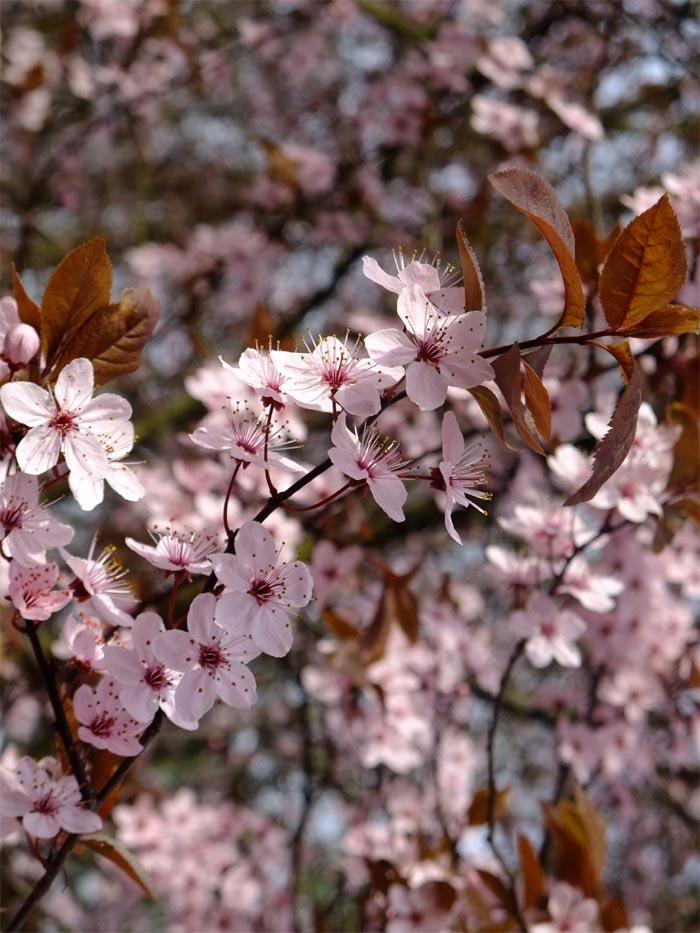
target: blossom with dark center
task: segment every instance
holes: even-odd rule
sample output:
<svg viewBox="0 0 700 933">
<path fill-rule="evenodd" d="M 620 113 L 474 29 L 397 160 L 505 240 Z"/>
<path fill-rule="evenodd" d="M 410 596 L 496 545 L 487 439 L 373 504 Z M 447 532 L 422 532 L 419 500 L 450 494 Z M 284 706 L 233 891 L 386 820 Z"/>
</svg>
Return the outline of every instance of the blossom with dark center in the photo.
<svg viewBox="0 0 700 933">
<path fill-rule="evenodd" d="M 227 423 L 224 428 L 204 425 L 196 429 L 190 437 L 193 442 L 207 450 L 220 451 L 228 451 L 230 458 L 246 467 L 249 463 L 265 468 L 268 462 L 280 463 L 287 468 L 298 471 L 304 469 L 293 461 L 281 455 L 279 451 L 298 446 L 285 437 L 286 426 L 282 425 L 268 426 L 268 417 L 255 415 L 245 407 L 241 409 L 238 405 L 234 408 L 230 401 L 224 408 Z"/>
<path fill-rule="evenodd" d="M 153 646 L 155 656 L 167 669 L 182 673 L 182 678 L 176 688 L 174 696 L 175 710 L 184 721 L 196 722 L 211 708 L 218 697 L 225 703 L 234 707 L 245 708 L 252 705 L 256 698 L 256 684 L 247 664 L 260 654 L 243 620 L 238 617 L 230 595 L 224 594 L 218 601 L 212 593 L 202 593 L 194 599 L 189 610 L 187 623 L 188 631 L 171 630 L 154 635 Z"/>
<path fill-rule="evenodd" d="M 182 678 L 182 674 L 168 669 L 155 655 L 153 644 L 157 636 L 166 630 L 161 619 L 156 612 L 145 612 L 137 616 L 131 631 L 132 649 L 107 645 L 104 650 L 104 660 L 107 670 L 121 686 L 119 697 L 127 712 L 137 720 L 145 724 L 152 722 L 159 706 L 171 721 L 185 729 L 193 730 L 197 728 L 197 722 L 187 720 L 179 715 L 175 706 L 174 697 L 176 688 Z"/>
<path fill-rule="evenodd" d="M 472 506 L 485 515 L 485 510 L 472 499 L 489 500 L 492 494 L 479 488 L 487 483 L 483 469 L 483 465 L 486 455 L 483 444 L 479 441 L 466 445 L 453 412 L 449 411 L 444 415 L 442 427 L 443 459 L 440 463 L 436 475 L 435 485 L 446 492 L 445 509 L 445 522 L 448 533 L 458 544 L 463 543 L 452 522 L 452 512 L 456 503 L 465 507 Z"/>
<path fill-rule="evenodd" d="M 177 530 L 169 526 L 161 528 L 155 525 L 148 531 L 156 546 L 145 545 L 129 537 L 125 538 L 126 545 L 137 554 L 157 568 L 165 571 L 167 575 L 174 573 L 184 573 L 190 580 L 192 574 L 208 574 L 212 568 L 209 557 L 220 545 L 216 536 L 201 530 L 197 531 Z"/>
<path fill-rule="evenodd" d="M 104 677 L 94 691 L 84 683 L 76 692 L 73 699 L 73 707 L 77 719 L 81 724 L 77 734 L 81 740 L 99 749 L 106 749 L 120 756 L 135 756 L 144 748 L 137 738 L 144 729 L 144 723 L 135 719 L 124 707 L 119 697 L 121 687 L 112 677 Z"/>
<path fill-rule="evenodd" d="M 92 612 L 111 625 L 131 626 L 134 622 L 129 613 L 136 603 L 126 579 L 127 572 L 113 556 L 114 548 L 105 548 L 98 558 L 93 558 L 96 541 L 94 538 L 86 559 L 72 556 L 61 547 L 60 552 L 64 560 L 76 576 L 71 585 L 76 599 L 83 604 L 82 609 L 87 613 Z"/>
<path fill-rule="evenodd" d="M 6 556 L 15 559 L 24 566 L 44 564 L 46 560 L 46 549 L 66 545 L 72 540 L 74 530 L 51 517 L 48 511 L 39 505 L 38 478 L 27 474 L 17 473 L 6 477 L 0 489 L 0 534 L 4 534 L 2 541 L 2 549 Z"/>
<path fill-rule="evenodd" d="M 302 562 L 279 563 L 277 549 L 271 536 L 260 523 L 249 521 L 242 525 L 235 538 L 236 554 L 217 554 L 211 559 L 215 574 L 226 589 L 226 607 L 230 615 L 222 614 L 216 619 L 228 631 L 238 631 L 240 626 L 252 634 L 253 641 L 261 651 L 276 657 L 284 656 L 290 649 L 292 642 L 291 617 L 295 610 L 307 605 L 311 598 L 313 583 L 308 567 Z"/>
<path fill-rule="evenodd" d="M 406 366 L 406 391 L 409 398 L 423 410 L 434 410 L 445 402 L 448 386 L 471 388 L 494 378 L 492 366 L 475 352 L 482 346 L 485 327 L 485 316 L 480 312 L 446 316 L 439 313 L 428 300 L 419 286 L 414 284 L 402 290 L 398 298 L 397 311 L 405 327 L 404 331 L 386 329 L 367 336 L 365 344 L 370 357 L 379 364 L 389 366 Z"/>
<path fill-rule="evenodd" d="M 97 814 L 81 807 L 81 797 L 77 779 L 71 775 L 62 776 L 59 762 L 50 756 L 36 762 L 27 756 L 19 760 L 12 775 L 0 774 L 2 789 L 0 796 L 0 806 L 3 818 L 21 818 L 23 827 L 29 835 L 43 839 L 53 838 L 60 831 L 83 834 L 99 831 L 102 826 L 102 820 Z"/>
<path fill-rule="evenodd" d="M 403 370 L 399 367 L 389 368 L 381 366 L 369 359 L 358 357 L 358 340 L 353 347 L 348 345 L 348 334 L 343 342 L 334 336 L 319 337 L 318 342 L 311 338 L 311 347 L 305 340 L 307 352 L 272 351 L 272 357 L 277 367 L 286 377 L 285 392 L 302 407 L 320 411 L 330 412 L 339 407 L 351 414 L 364 418 L 377 413 L 381 406 L 381 396 L 384 391 L 397 383 L 403 376 Z"/>
</svg>

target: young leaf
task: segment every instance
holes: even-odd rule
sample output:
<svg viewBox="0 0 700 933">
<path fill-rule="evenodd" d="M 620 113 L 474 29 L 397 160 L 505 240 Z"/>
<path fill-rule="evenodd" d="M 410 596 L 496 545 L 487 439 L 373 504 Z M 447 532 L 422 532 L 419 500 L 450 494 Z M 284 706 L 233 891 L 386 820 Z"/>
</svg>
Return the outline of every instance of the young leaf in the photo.
<svg viewBox="0 0 700 933">
<path fill-rule="evenodd" d="M 102 833 L 98 833 L 81 837 L 80 843 L 83 845 L 112 862 L 137 884 L 150 900 L 157 900 L 156 895 L 143 867 L 133 854 L 126 849 L 122 844 Z"/>
<path fill-rule="evenodd" d="M 41 315 L 39 306 L 28 296 L 19 275 L 13 263 L 12 267 L 13 289 L 14 297 L 17 304 L 20 321 L 31 326 L 41 335 Z"/>
<path fill-rule="evenodd" d="M 600 282 L 600 298 L 607 322 L 615 331 L 624 328 L 628 330 L 671 301 L 685 282 L 687 273 L 687 258 L 679 224 L 666 193 L 656 204 L 633 220 L 616 240 L 602 270 Z"/>
<path fill-rule="evenodd" d="M 642 400 L 641 373 L 636 361 L 631 378 L 620 399 L 611 419 L 608 432 L 599 442 L 594 452 L 594 462 L 592 474 L 583 486 L 564 502 L 564 506 L 571 506 L 591 500 L 605 482 L 614 474 L 624 460 L 632 445 L 636 429 L 638 413 Z"/>
<path fill-rule="evenodd" d="M 527 407 L 531 414 L 537 431 L 546 443 L 550 441 L 552 407 L 548 392 L 540 378 L 532 367 L 522 359 L 523 369 L 523 389 Z"/>
<path fill-rule="evenodd" d="M 624 381 L 628 384 L 634 369 L 635 362 L 627 341 L 623 341 L 612 344 L 606 344 L 596 341 L 590 341 L 590 346 L 595 346 L 608 352 L 620 365 Z"/>
<path fill-rule="evenodd" d="M 112 277 L 112 267 L 106 252 L 105 242 L 101 237 L 86 242 L 70 252 L 55 269 L 50 278 L 42 297 L 41 312 L 42 329 L 41 333 L 42 349 L 48 369 L 52 369 L 55 358 L 62 346 L 70 341 L 74 333 L 98 310 L 109 305 Z"/>
<path fill-rule="evenodd" d="M 518 848 L 524 883 L 524 905 L 526 909 L 536 907 L 546 891 L 546 879 L 537 855 L 527 836 L 518 835 Z"/>
<path fill-rule="evenodd" d="M 547 181 L 534 173 L 520 168 L 504 170 L 488 177 L 493 187 L 531 220 L 548 243 L 559 266 L 565 284 L 565 308 L 557 326 L 582 327 L 585 317 L 585 295 L 575 260 L 575 239 L 568 216 L 561 205 L 553 188 Z"/>
<path fill-rule="evenodd" d="M 138 368 L 144 346 L 151 337 L 159 316 L 159 303 L 147 288 L 125 289 L 118 302 L 103 308 L 92 314 L 64 345 L 56 360 L 52 376 L 56 376 L 67 363 L 78 357 L 86 357 L 92 360 L 97 387 L 119 376 L 133 371 Z"/>
<path fill-rule="evenodd" d="M 648 315 L 640 322 L 631 326 L 623 329 L 625 335 L 647 339 L 691 333 L 697 334 L 700 326 L 700 310 L 683 305 L 669 304 L 667 306 Z"/>
<path fill-rule="evenodd" d="M 514 449 L 508 443 L 505 438 L 502 414 L 500 402 L 494 393 L 488 388 L 481 386 L 477 386 L 466 390 L 472 395 L 488 422 L 491 428 L 503 446 L 509 449 Z"/>
<path fill-rule="evenodd" d="M 525 412 L 521 397 L 522 386 L 521 377 L 521 360 L 519 344 L 515 343 L 492 364 L 495 374 L 495 380 L 504 398 L 509 409 L 515 426 L 520 436 L 534 452 L 544 455 L 545 450 L 530 429 L 525 419 Z"/>
<path fill-rule="evenodd" d="M 465 296 L 465 311 L 479 311 L 486 312 L 485 292 L 483 279 L 477 258 L 467 239 L 461 219 L 457 225 L 456 236 L 464 284 Z"/>
<path fill-rule="evenodd" d="M 574 801 L 564 800 L 555 805 L 546 802 L 542 805 L 547 830 L 552 840 L 557 855 L 558 877 L 581 890 L 588 896 L 596 897 L 599 892 L 606 852 L 605 823 L 595 807 L 577 786 L 574 792 Z"/>
</svg>

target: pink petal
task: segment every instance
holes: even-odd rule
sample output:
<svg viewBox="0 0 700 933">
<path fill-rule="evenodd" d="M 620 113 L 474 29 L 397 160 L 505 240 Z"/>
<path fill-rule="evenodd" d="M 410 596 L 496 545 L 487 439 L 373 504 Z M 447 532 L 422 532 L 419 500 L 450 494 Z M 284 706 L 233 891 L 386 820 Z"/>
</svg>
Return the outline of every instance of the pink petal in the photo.
<svg viewBox="0 0 700 933">
<path fill-rule="evenodd" d="M 86 403 L 81 412 L 81 423 L 86 423 L 94 433 L 112 433 L 115 429 L 115 422 L 125 422 L 131 417 L 132 409 L 128 401 L 120 396 L 112 393 L 104 393 Z"/>
<path fill-rule="evenodd" d="M 390 275 L 384 271 L 373 257 L 364 256 L 362 260 L 363 266 L 363 274 L 370 280 L 390 291 L 396 293 L 400 293 L 402 289 L 402 284 L 398 276 L 394 276 Z"/>
<path fill-rule="evenodd" d="M 72 361 L 63 368 L 59 374 L 55 387 L 55 395 L 60 407 L 71 411 L 80 411 L 91 397 L 94 390 L 94 376 L 92 364 L 87 358 L 80 358 Z"/>
<path fill-rule="evenodd" d="M 138 501 L 145 496 L 145 490 L 141 482 L 136 474 L 131 468 L 124 464 L 119 464 L 111 463 L 109 467 L 108 473 L 105 479 L 109 486 L 119 495 L 123 498 L 129 501 Z"/>
<path fill-rule="evenodd" d="M 193 637 L 182 631 L 172 630 L 158 634 L 154 640 L 154 652 L 157 658 L 170 670 L 184 672 L 190 670 L 197 662 L 199 654 L 199 645 Z"/>
<path fill-rule="evenodd" d="M 397 274 L 400 281 L 404 286 L 417 285 L 427 295 L 440 289 L 440 278 L 438 270 L 432 265 L 416 261 L 412 261 Z"/>
<path fill-rule="evenodd" d="M 140 613 L 136 618 L 132 630 L 132 642 L 137 654 L 142 661 L 150 662 L 154 658 L 153 643 L 157 635 L 165 631 L 164 625 L 159 615 L 151 611 Z"/>
<path fill-rule="evenodd" d="M 68 477 L 69 486 L 76 501 L 83 511 L 90 511 L 102 502 L 104 497 L 104 482 L 101 480 L 94 481 L 86 479 L 79 474 L 71 472 Z"/>
<path fill-rule="evenodd" d="M 420 287 L 414 284 L 406 287 L 399 296 L 397 304 L 397 312 L 405 326 L 418 338 L 422 338 L 440 316 Z"/>
<path fill-rule="evenodd" d="M 52 838 L 57 835 L 61 827 L 58 820 L 55 815 L 33 812 L 25 815 L 22 820 L 23 825 L 26 831 L 31 835 L 37 838 L 45 839 Z"/>
<path fill-rule="evenodd" d="M 407 500 L 408 494 L 403 484 L 399 478 L 390 476 L 367 480 L 372 495 L 377 503 L 389 517 L 398 522 L 405 521 L 403 506 Z"/>
<path fill-rule="evenodd" d="M 449 463 L 454 464 L 458 462 L 464 450 L 464 440 L 458 424 L 457 418 L 452 411 L 447 411 L 443 417 L 442 430 L 442 443 L 443 459 Z"/>
<path fill-rule="evenodd" d="M 256 701 L 256 682 L 254 676 L 246 666 L 242 664 L 234 669 L 234 673 L 229 675 L 230 680 L 222 676 L 217 679 L 217 689 L 219 695 L 224 702 L 233 707 L 242 708 L 250 707 Z"/>
<path fill-rule="evenodd" d="M 86 809 L 76 806 L 63 806 L 58 813 L 58 820 L 62 828 L 70 833 L 87 834 L 99 831 L 102 827 L 102 821 L 98 814 Z"/>
<path fill-rule="evenodd" d="M 365 347 L 371 359 L 377 363 L 391 367 L 404 365 L 415 359 L 417 351 L 415 345 L 408 336 L 396 329 L 384 329 L 369 335 L 365 338 Z"/>
<path fill-rule="evenodd" d="M 406 376 L 406 391 L 408 396 L 421 410 L 428 411 L 438 408 L 445 402 L 447 391 L 447 381 L 433 365 L 425 362 L 414 362 L 408 366 Z"/>
<path fill-rule="evenodd" d="M 250 587 L 252 575 L 251 568 L 239 556 L 227 554 L 214 554 L 211 558 L 211 564 L 217 579 L 227 587 L 237 590 L 246 590 Z"/>
<path fill-rule="evenodd" d="M 21 470 L 32 475 L 40 475 L 57 464 L 61 447 L 59 434 L 54 430 L 47 427 L 33 427 L 20 442 L 16 450 L 17 461 Z"/>
<path fill-rule="evenodd" d="M 213 678 L 205 671 L 200 669 L 195 671 L 188 671 L 176 689 L 175 696 L 176 707 L 181 716 L 188 721 L 199 720 L 213 705 L 217 695 L 216 686 Z"/>
<path fill-rule="evenodd" d="M 256 616 L 252 628 L 253 639 L 258 647 L 265 653 L 274 657 L 283 657 L 289 652 L 293 641 L 291 626 L 286 615 L 278 610 L 275 614 L 266 606 L 261 606 Z"/>
<path fill-rule="evenodd" d="M 7 414 L 19 423 L 34 427 L 44 424 L 55 415 L 55 407 L 48 392 L 39 386 L 31 383 L 23 382 L 3 385 L 0 389 L 0 398 Z"/>
<path fill-rule="evenodd" d="M 210 593 L 203 593 L 194 598 L 189 610 L 187 623 L 188 629 L 194 639 L 201 643 L 208 643 L 214 631 L 214 617 L 216 609 L 216 597 Z"/>
<path fill-rule="evenodd" d="M 123 648 L 107 645 L 104 649 L 104 657 L 105 665 L 110 674 L 121 684 L 131 685 L 140 683 L 143 677 L 144 669 L 134 652 Z"/>
<path fill-rule="evenodd" d="M 273 538 L 265 528 L 258 522 L 250 521 L 242 525 L 235 539 L 236 554 L 243 560 L 257 571 L 266 571 L 277 565 L 277 550 Z"/>
<path fill-rule="evenodd" d="M 216 610 L 215 621 L 226 632 L 233 635 L 245 635 L 250 633 L 253 621 L 258 609 L 257 599 L 245 592 L 231 592 L 223 595 L 219 600 Z"/>
<path fill-rule="evenodd" d="M 295 561 L 282 567 L 277 575 L 279 579 L 284 580 L 285 586 L 285 601 L 297 608 L 305 607 L 311 599 L 313 587 L 313 579 L 307 566 L 303 562 Z"/>
<path fill-rule="evenodd" d="M 90 434 L 74 431 L 64 437 L 63 447 L 65 459 L 69 470 L 74 471 L 78 474 L 78 478 L 82 478 L 92 481 L 103 479 L 108 470 L 108 460 L 104 449 L 96 438 Z"/>
<path fill-rule="evenodd" d="M 145 725 L 152 721 L 156 713 L 159 703 L 159 696 L 145 684 L 124 687 L 120 694 L 120 700 L 131 717 Z"/>
</svg>

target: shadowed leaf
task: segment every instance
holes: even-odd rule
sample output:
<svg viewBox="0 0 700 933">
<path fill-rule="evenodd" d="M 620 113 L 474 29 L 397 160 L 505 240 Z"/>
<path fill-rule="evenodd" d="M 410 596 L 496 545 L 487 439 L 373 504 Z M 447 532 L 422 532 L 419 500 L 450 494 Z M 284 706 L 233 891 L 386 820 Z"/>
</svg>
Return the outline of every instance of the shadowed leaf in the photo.
<svg viewBox="0 0 700 933">
<path fill-rule="evenodd" d="M 551 419 L 552 409 L 549 394 L 541 379 L 528 363 L 523 360 L 523 389 L 527 407 L 531 414 L 536 428 L 545 443 L 549 443 L 551 432 Z"/>
<path fill-rule="evenodd" d="M 479 386 L 466 390 L 472 395 L 488 422 L 491 428 L 501 443 L 508 449 L 514 449 L 508 443 L 505 438 L 501 405 L 495 394 L 489 389 L 483 386 Z"/>
<path fill-rule="evenodd" d="M 488 822 L 488 815 L 489 793 L 487 788 L 480 788 L 475 794 L 468 811 L 468 823 L 470 826 L 483 825 Z M 507 806 L 510 793 L 510 788 L 506 788 L 496 793 L 494 801 L 494 818 L 499 819 L 506 811 Z"/>
<path fill-rule="evenodd" d="M 669 304 L 665 307 L 650 314 L 638 323 L 623 329 L 625 335 L 647 339 L 691 333 L 697 334 L 700 324 L 700 310 L 682 305 Z"/>
<path fill-rule="evenodd" d="M 632 376 L 620 399 L 611 419 L 608 433 L 599 441 L 594 453 L 593 473 L 583 486 L 565 501 L 564 506 L 571 506 L 590 500 L 602 486 L 617 470 L 624 460 L 632 445 L 636 430 L 638 412 L 642 401 L 641 372 L 635 362 Z"/>
<path fill-rule="evenodd" d="M 14 298 L 17 303 L 19 317 L 21 322 L 31 326 L 41 335 L 41 314 L 39 306 L 27 294 L 21 281 L 20 277 L 13 263 L 12 267 L 13 289 Z"/>
<path fill-rule="evenodd" d="M 114 864 L 137 884 L 148 898 L 155 901 L 157 897 L 153 890 L 152 885 L 143 867 L 133 854 L 126 849 L 122 844 L 101 833 L 82 837 L 80 843 Z"/>
<path fill-rule="evenodd" d="M 54 360 L 64 346 L 70 342 L 73 336 L 94 313 L 109 305 L 112 277 L 112 267 L 106 252 L 105 241 L 100 237 L 83 244 L 70 252 L 54 270 L 45 289 L 41 305 L 41 348 L 45 358 L 47 369 L 53 368 Z"/>
<path fill-rule="evenodd" d="M 590 341 L 590 345 L 595 346 L 608 352 L 620 364 L 621 370 L 625 383 L 629 383 L 631 377 L 635 366 L 635 362 L 627 341 L 623 341 L 612 344 L 606 344 L 596 341 Z"/>
<path fill-rule="evenodd" d="M 465 296 L 465 311 L 479 311 L 486 312 L 485 292 L 483 279 L 476 256 L 467 239 L 461 219 L 457 225 L 456 235 L 464 284 Z"/>
<path fill-rule="evenodd" d="M 680 228 L 668 195 L 664 195 L 656 204 L 633 220 L 616 240 L 602 270 L 600 282 L 600 299 L 608 324 L 616 330 L 622 328 L 629 330 L 652 313 L 661 309 L 675 296 L 686 280 L 687 270 L 687 258 Z"/>
<path fill-rule="evenodd" d="M 534 452 L 544 455 L 545 451 L 541 444 L 529 427 L 525 419 L 525 410 L 522 403 L 521 394 L 522 390 L 520 349 L 517 343 L 492 363 L 495 374 L 495 380 L 502 394 L 511 414 L 515 426 L 520 436 Z"/>
<path fill-rule="evenodd" d="M 605 823 L 595 807 L 579 787 L 574 788 L 574 801 L 562 800 L 556 806 L 545 802 L 542 806 L 547 830 L 553 842 L 557 858 L 558 877 L 572 885 L 580 888 L 588 896 L 597 897 L 600 891 L 601 877 L 606 855 Z"/>
<path fill-rule="evenodd" d="M 557 326 L 582 327 L 585 317 L 585 297 L 575 258 L 575 238 L 568 216 L 561 205 L 553 188 L 545 179 L 525 169 L 516 168 L 504 170 L 488 177 L 494 188 L 532 221 L 549 245 L 559 266 L 565 285 L 565 308 Z"/>
<path fill-rule="evenodd" d="M 56 361 L 53 376 L 57 376 L 61 369 L 74 358 L 85 357 L 93 361 L 96 386 L 100 386 L 121 375 L 134 371 L 139 367 L 143 349 L 155 329 L 159 314 L 159 303 L 148 289 L 125 289 L 119 301 L 92 314 L 64 346 Z"/>
<path fill-rule="evenodd" d="M 536 907 L 545 893 L 546 889 L 546 879 L 535 850 L 527 837 L 518 835 L 518 848 L 524 883 L 524 905 L 526 909 Z"/>
</svg>

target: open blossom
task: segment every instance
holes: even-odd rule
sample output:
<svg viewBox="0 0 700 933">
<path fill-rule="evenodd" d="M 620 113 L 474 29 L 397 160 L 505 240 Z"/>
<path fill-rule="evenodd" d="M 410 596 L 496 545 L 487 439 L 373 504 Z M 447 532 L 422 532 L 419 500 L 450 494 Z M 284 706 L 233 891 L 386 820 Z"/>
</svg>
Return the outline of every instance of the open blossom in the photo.
<svg viewBox="0 0 700 933">
<path fill-rule="evenodd" d="M 30 430 L 17 447 L 16 453 L 18 465 L 23 472 L 39 475 L 56 465 L 62 453 L 69 470 L 88 480 L 103 479 L 108 471 L 108 457 L 97 435 L 110 434 L 131 416 L 131 408 L 128 401 L 108 392 L 93 399 L 94 379 L 92 363 L 88 359 L 80 358 L 72 361 L 60 371 L 53 392 L 28 382 L 12 383 L 0 387 L 0 397 L 7 413 L 16 421 L 29 426 Z"/>
<path fill-rule="evenodd" d="M 27 833 L 36 838 L 45 839 L 53 838 L 60 831 L 83 834 L 99 831 L 102 826 L 102 820 L 97 814 L 81 806 L 81 797 L 77 779 L 71 775 L 62 776 L 59 762 L 50 756 L 37 761 L 24 756 L 17 764 L 12 779 L 3 781 L 4 786 L 0 795 L 0 806 L 4 817 L 21 818 L 22 824 Z"/>
<path fill-rule="evenodd" d="M 449 264 L 442 264 L 438 256 L 432 263 L 424 263 L 422 253 L 417 260 L 414 255 L 407 261 L 402 249 L 393 253 L 397 274 L 392 275 L 384 271 L 373 257 L 363 256 L 363 273 L 369 279 L 389 291 L 399 294 L 410 285 L 418 286 L 431 303 L 445 314 L 460 314 L 464 312 L 465 304 L 465 292 L 463 287 L 456 284 L 459 278 L 457 271 Z"/>
<path fill-rule="evenodd" d="M 9 557 L 26 566 L 44 564 L 46 559 L 46 549 L 68 544 L 73 539 L 73 529 L 51 517 L 48 510 L 39 505 L 39 494 L 37 477 L 17 472 L 5 478 L 0 489 L 0 534 L 4 534 L 2 541 L 3 552 Z"/>
<path fill-rule="evenodd" d="M 485 455 L 483 447 L 479 441 L 466 445 L 453 412 L 449 411 L 444 414 L 442 429 L 442 445 L 443 459 L 440 464 L 434 481 L 438 488 L 444 488 L 446 494 L 445 509 L 445 522 L 448 533 L 459 545 L 463 542 L 456 531 L 452 519 L 452 512 L 456 503 L 465 507 L 472 506 L 485 515 L 485 510 L 472 500 L 476 499 L 487 500 L 491 498 L 491 494 L 478 488 L 486 483 L 482 467 Z"/>
<path fill-rule="evenodd" d="M 365 480 L 375 501 L 389 517 L 398 522 L 405 521 L 403 506 L 407 498 L 407 492 L 401 480 L 396 474 L 406 466 L 406 462 L 400 459 L 395 442 L 390 442 L 374 428 L 364 427 L 361 439 L 357 433 L 357 428 L 352 432 L 347 428 L 345 413 L 337 419 L 331 435 L 334 446 L 329 453 L 329 457 L 336 467 L 353 480 L 360 481 Z"/>
<path fill-rule="evenodd" d="M 260 654 L 247 627 L 238 615 L 230 594 L 224 594 L 218 601 L 212 593 L 202 593 L 194 599 L 189 609 L 187 623 L 188 631 L 172 630 L 156 635 L 153 646 L 156 657 L 170 670 L 181 672 L 183 676 L 175 691 L 174 702 L 179 713 L 186 721 L 197 721 L 211 708 L 218 696 L 225 704 L 246 709 L 256 701 L 256 682 L 247 664 Z"/>
<path fill-rule="evenodd" d="M 125 539 L 126 546 L 157 568 L 170 573 L 184 573 L 190 580 L 192 574 L 208 574 L 211 570 L 211 562 L 209 556 L 220 546 L 217 537 L 204 531 L 177 531 L 169 526 L 161 529 L 156 526 L 148 530 L 156 546 L 142 544 L 129 537 Z"/>
<path fill-rule="evenodd" d="M 103 661 L 105 641 L 104 634 L 104 626 L 100 619 L 94 616 L 70 613 L 64 620 L 61 640 L 54 643 L 52 651 L 55 656 L 64 659 L 73 659 L 83 667 L 93 671 L 101 671 L 105 669 Z"/>
<path fill-rule="evenodd" d="M 399 294 L 397 311 L 407 331 L 389 329 L 376 332 L 366 337 L 365 344 L 371 358 L 379 364 L 389 366 L 406 366 L 406 391 L 409 398 L 423 410 L 434 410 L 445 402 L 448 386 L 471 388 L 494 378 L 494 372 L 490 364 L 476 353 L 482 344 L 486 317 L 480 312 L 446 316 L 440 314 L 430 303 L 418 285 L 410 285 Z"/>
<path fill-rule="evenodd" d="M 594 612 L 607 612 L 615 608 L 615 597 L 621 593 L 625 587 L 624 582 L 618 578 L 595 573 L 583 556 L 576 556 L 567 564 L 562 583 L 559 588 L 560 592 L 570 594 L 583 606 L 587 609 Z"/>
<path fill-rule="evenodd" d="M 253 640 L 260 650 L 275 657 L 281 657 L 287 654 L 292 644 L 291 617 L 294 611 L 307 605 L 311 599 L 313 582 L 307 566 L 301 562 L 279 563 L 277 550 L 273 538 L 259 522 L 249 521 L 242 525 L 235 539 L 236 554 L 216 554 L 211 560 L 217 577 L 226 588 L 227 609 L 231 613 L 230 617 L 219 610 L 217 621 L 228 631 L 236 631 L 241 627 L 252 634 Z"/>
<path fill-rule="evenodd" d="M 286 378 L 273 361 L 270 350 L 263 350 L 256 346 L 256 348 L 248 348 L 241 354 L 237 368 L 232 366 L 219 357 L 224 368 L 232 372 L 240 379 L 257 390 L 263 406 L 267 407 L 271 406 L 278 411 L 286 405 Z"/>
<path fill-rule="evenodd" d="M 107 455 L 107 471 L 103 479 L 89 479 L 74 472 L 69 473 L 69 486 L 74 497 L 83 510 L 88 511 L 92 509 L 103 501 L 105 481 L 119 496 L 129 501 L 138 501 L 145 495 L 145 491 L 138 477 L 128 463 L 120 462 L 132 449 L 134 441 L 134 429 L 130 422 L 124 421 L 107 433 L 98 433 L 97 438 Z"/>
<path fill-rule="evenodd" d="M 14 560 L 10 564 L 10 575 L 9 594 L 13 604 L 23 618 L 34 621 L 45 621 L 71 601 L 73 595 L 70 589 L 52 589 L 58 580 L 59 572 L 57 564 L 53 562 L 39 566 L 25 567 Z"/>
<path fill-rule="evenodd" d="M 198 722 L 186 720 L 178 714 L 174 701 L 175 690 L 182 677 L 181 673 L 169 670 L 156 656 L 153 647 L 156 636 L 166 631 L 162 621 L 156 612 L 144 612 L 137 616 L 131 630 L 132 648 L 105 646 L 104 651 L 105 665 L 109 673 L 121 686 L 119 697 L 128 713 L 141 723 L 151 723 L 159 706 L 171 721 L 183 728 L 195 730 Z"/>
<path fill-rule="evenodd" d="M 398 382 L 404 376 L 401 368 L 384 368 L 366 358 L 356 356 L 356 347 L 348 347 L 347 338 L 344 342 L 333 336 L 320 338 L 307 352 L 272 351 L 272 359 L 286 377 L 285 389 L 288 395 L 303 407 L 332 413 L 335 405 L 356 416 L 365 418 L 377 413 L 381 406 L 381 393 Z"/>
<path fill-rule="evenodd" d="M 581 654 L 574 643 L 586 630 L 586 625 L 580 617 L 569 610 L 561 609 L 556 601 L 539 590 L 530 596 L 525 610 L 516 610 L 511 617 L 511 625 L 516 634 L 528 640 L 525 649 L 528 658 L 535 667 L 546 667 L 553 659 L 562 666 L 577 667 L 581 665 Z"/>
<path fill-rule="evenodd" d="M 293 444 L 283 437 L 284 426 L 278 425 L 268 428 L 267 416 L 259 416 L 252 413 L 245 407 L 241 410 L 237 405 L 234 409 L 230 401 L 224 409 L 227 423 L 223 428 L 207 425 L 197 428 L 190 438 L 196 444 L 208 450 L 219 451 L 228 451 L 231 458 L 245 467 L 250 463 L 265 469 L 268 463 L 278 463 L 290 470 L 298 471 L 303 469 L 294 461 L 282 455 L 279 451 L 289 448 Z"/>
<path fill-rule="evenodd" d="M 588 933 L 595 928 L 598 915 L 598 903 L 591 898 L 583 898 L 581 892 L 564 882 L 556 882 L 552 887 L 547 906 L 552 922 L 537 923 L 531 926 L 532 933 Z"/>
<path fill-rule="evenodd" d="M 136 720 L 128 713 L 119 699 L 120 687 L 111 677 L 104 677 L 93 691 L 86 683 L 78 688 L 73 699 L 73 707 L 77 719 L 81 724 L 78 730 L 78 735 L 81 740 L 99 749 L 106 749 L 120 756 L 133 756 L 139 754 L 143 747 L 137 738 L 144 729 L 144 723 Z"/>
<path fill-rule="evenodd" d="M 61 547 L 60 553 L 66 563 L 76 576 L 72 584 L 75 598 L 82 603 L 84 612 L 93 612 L 105 621 L 113 625 L 131 626 L 134 621 L 128 612 L 136 605 L 131 590 L 124 578 L 128 572 L 113 558 L 113 548 L 105 548 L 98 558 L 93 558 L 96 539 L 93 539 L 87 558 L 79 558 L 71 555 Z"/>
</svg>

